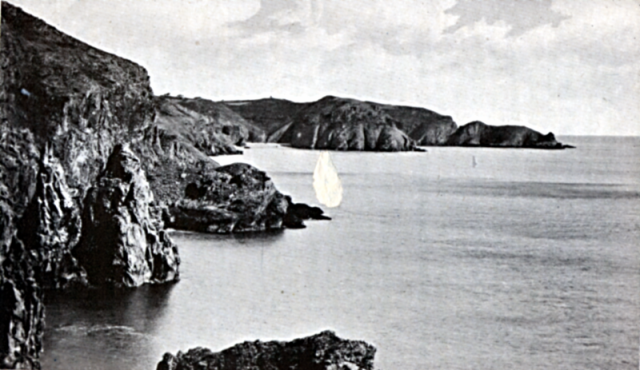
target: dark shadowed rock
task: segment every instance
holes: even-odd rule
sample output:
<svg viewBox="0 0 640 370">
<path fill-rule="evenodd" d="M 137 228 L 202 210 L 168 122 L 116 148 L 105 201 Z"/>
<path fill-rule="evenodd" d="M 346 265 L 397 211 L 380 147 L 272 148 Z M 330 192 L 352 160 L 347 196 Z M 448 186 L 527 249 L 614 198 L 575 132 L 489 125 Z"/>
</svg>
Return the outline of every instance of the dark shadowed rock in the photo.
<svg viewBox="0 0 640 370">
<path fill-rule="evenodd" d="M 39 362 L 39 357 L 42 350 L 42 340 L 44 332 L 44 315 L 43 294 L 37 280 L 37 273 L 32 266 L 37 266 L 37 263 L 18 238 L 14 237 L 7 242 L 0 245 L 0 369 L 40 369 Z"/>
<path fill-rule="evenodd" d="M 283 228 L 283 219 L 287 212 L 288 202 L 284 195 L 278 191 L 268 176 L 263 172 L 247 164 L 237 163 L 218 168 L 208 173 L 204 178 L 190 184 L 185 189 L 185 199 L 177 202 L 170 207 L 169 212 L 171 216 L 166 220 L 167 226 L 182 229 L 202 232 L 221 233 L 256 231 L 263 231 Z"/>
<path fill-rule="evenodd" d="M 18 226 L 18 236 L 37 261 L 39 280 L 44 288 L 64 288 L 73 283 L 86 285 L 86 277 L 84 271 L 72 255 L 71 250 L 76 246 L 80 236 L 81 222 L 79 212 L 66 181 L 65 172 L 62 166 L 49 150 L 45 150 L 40 161 L 35 193 Z"/>
<path fill-rule="evenodd" d="M 79 245 L 74 253 L 87 272 L 89 280 L 92 284 L 100 285 L 106 283 L 118 286 L 133 287 L 146 283 L 162 283 L 178 280 L 179 257 L 177 247 L 165 231 L 157 229 L 158 221 L 154 219 L 150 209 L 154 199 L 139 159 L 126 145 L 117 145 L 109 158 L 106 168 L 97 181 L 97 185 L 89 190 L 84 201 L 82 237 Z"/>
<path fill-rule="evenodd" d="M 255 341 L 242 343 L 222 351 L 214 353 L 208 349 L 199 347 L 192 349 L 185 353 L 180 352 L 175 356 L 169 353 L 165 354 L 161 362 L 157 366 L 156 370 L 186 370 L 205 369 L 230 370 L 370 370 L 374 368 L 375 347 L 363 341 L 343 340 L 330 331 L 326 331 L 316 335 L 287 342 L 272 341 L 268 342 Z"/>
<path fill-rule="evenodd" d="M 368 151 L 407 151 L 415 149 L 415 141 L 397 127 L 396 121 L 377 104 L 349 99 L 326 97 L 302 109 L 294 117 L 292 122 L 279 139 L 280 143 L 288 143 L 297 148 Z"/>
<path fill-rule="evenodd" d="M 297 103 L 282 99 L 267 98 L 267 99 L 236 101 L 224 101 L 223 103 L 255 126 L 261 128 L 267 135 L 266 141 L 271 142 L 277 142 L 279 137 L 282 133 L 277 132 L 292 122 L 294 116 L 304 107 L 311 103 Z"/>
<path fill-rule="evenodd" d="M 479 121 L 475 121 L 460 127 L 447 141 L 447 145 L 456 146 L 466 146 L 528 148 L 553 149 L 561 149 L 568 147 L 557 141 L 552 132 L 545 135 L 524 126 L 491 126 Z"/>
</svg>

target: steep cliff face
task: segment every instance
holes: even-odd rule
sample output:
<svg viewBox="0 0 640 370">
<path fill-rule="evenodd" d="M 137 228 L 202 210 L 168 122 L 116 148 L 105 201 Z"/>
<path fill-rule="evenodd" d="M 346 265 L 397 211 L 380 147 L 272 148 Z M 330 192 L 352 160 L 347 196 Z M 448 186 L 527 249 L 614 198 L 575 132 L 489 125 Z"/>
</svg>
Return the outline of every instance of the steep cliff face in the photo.
<svg viewBox="0 0 640 370">
<path fill-rule="evenodd" d="M 549 133 L 545 135 L 524 126 L 491 126 L 479 121 L 474 121 L 460 127 L 455 133 L 451 135 L 447 141 L 447 145 L 458 146 L 506 147 L 534 148 L 547 149 L 562 149 L 569 146 L 564 145 L 556 140 L 553 133 Z"/>
<path fill-rule="evenodd" d="M 65 168 L 69 185 L 73 187 L 86 188 L 104 165 L 105 160 L 115 144 L 129 139 L 133 132 L 149 122 L 153 116 L 154 109 L 148 75 L 143 68 L 127 60 L 96 49 L 62 33 L 38 19 L 7 3 L 2 2 L 2 43 L 0 52 L 2 57 L 2 87 L 0 91 L 0 103 L 4 125 L 30 129 L 39 149 L 48 143 Z"/>
<path fill-rule="evenodd" d="M 143 68 L 131 62 L 91 47 L 62 33 L 38 19 L 7 3 L 2 2 L 0 45 L 0 230 L 0 313 L 0 368 L 36 368 L 40 350 L 43 324 L 42 287 L 59 288 L 82 279 L 82 269 L 78 267 L 71 253 L 79 233 L 78 212 L 82 197 L 106 163 L 107 157 L 116 143 L 134 139 L 152 121 L 154 110 L 148 76 Z"/>
<path fill-rule="evenodd" d="M 154 199 L 139 159 L 126 145 L 117 145 L 109 158 L 106 168 L 97 181 L 97 185 L 89 190 L 84 201 L 82 237 L 75 253 L 86 270 L 90 282 L 97 285 L 110 284 L 118 286 L 133 287 L 148 283 L 162 283 L 177 280 L 179 275 L 178 269 L 180 261 L 177 247 L 164 230 L 157 230 L 158 220 L 155 220 L 150 208 Z"/>
<path fill-rule="evenodd" d="M 339 370 L 347 369 L 354 370 L 373 370 L 376 348 L 363 341 L 343 340 L 330 331 L 326 331 L 316 335 L 287 342 L 280 342 L 276 341 L 266 342 L 259 341 L 242 343 L 222 351 L 215 353 L 205 348 L 198 347 L 190 350 L 186 353 L 179 352 L 176 356 L 166 353 L 156 370 L 220 369 L 219 370 Z"/>
<path fill-rule="evenodd" d="M 65 288 L 71 284 L 86 285 L 85 273 L 72 254 L 72 249 L 76 246 L 80 236 L 81 222 L 77 207 L 72 197 L 72 193 L 66 182 L 65 170 L 49 150 L 45 150 L 40 160 L 35 192 L 27 208 L 18 224 L 18 237 L 35 258 L 38 266 L 39 280 L 44 288 Z"/>
<path fill-rule="evenodd" d="M 349 99 L 326 97 L 299 111 L 293 119 L 291 124 L 281 136 L 279 142 L 288 143 L 297 148 L 370 151 L 406 151 L 415 149 L 415 142 L 397 127 L 397 122 L 377 104 Z"/>
</svg>

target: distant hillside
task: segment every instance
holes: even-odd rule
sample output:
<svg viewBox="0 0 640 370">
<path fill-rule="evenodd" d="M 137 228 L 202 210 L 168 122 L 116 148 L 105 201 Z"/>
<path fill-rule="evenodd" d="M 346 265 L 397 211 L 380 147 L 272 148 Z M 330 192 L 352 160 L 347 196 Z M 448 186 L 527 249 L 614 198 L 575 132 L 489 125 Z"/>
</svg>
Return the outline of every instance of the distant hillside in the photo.
<svg viewBox="0 0 640 370">
<path fill-rule="evenodd" d="M 281 99 L 268 98 L 268 99 L 237 101 L 225 101 L 224 104 L 247 120 L 265 131 L 269 136 L 291 122 L 292 118 L 297 114 L 300 109 L 310 104 L 308 103 L 297 103 Z"/>
<path fill-rule="evenodd" d="M 491 126 L 479 121 L 473 121 L 459 128 L 449 138 L 446 145 L 453 146 L 478 146 L 485 147 L 524 148 L 557 149 L 562 149 L 570 146 L 564 145 L 556 140 L 554 134 L 550 132 L 546 136 L 540 133 L 524 126 Z"/>
<path fill-rule="evenodd" d="M 208 155 L 231 154 L 239 152 L 234 146 L 242 146 L 246 142 L 261 142 L 266 140 L 266 135 L 264 131 L 250 123 L 223 104 L 199 98 L 191 99 L 166 95 L 153 98 L 156 106 L 155 126 L 166 134 L 174 137 L 179 141 L 193 144 L 197 149 Z"/>
<path fill-rule="evenodd" d="M 571 147 L 556 141 L 553 134 L 544 135 L 523 126 L 492 126 L 476 121 L 459 128 L 450 116 L 440 114 L 424 108 L 383 104 L 329 96 L 315 102 L 297 103 L 280 99 L 266 99 L 223 102 L 230 108 L 246 119 L 267 132 L 267 141 L 289 144 L 295 147 L 317 149 L 392 151 L 413 150 L 416 145 L 425 146 L 469 146 L 556 149 Z"/>
<path fill-rule="evenodd" d="M 397 127 L 398 122 L 382 109 L 379 104 L 328 96 L 301 109 L 292 119 L 290 124 L 282 129 L 282 134 L 277 140 L 282 143 L 288 143 L 297 148 L 372 151 L 406 151 L 415 149 L 415 141 Z"/>
</svg>

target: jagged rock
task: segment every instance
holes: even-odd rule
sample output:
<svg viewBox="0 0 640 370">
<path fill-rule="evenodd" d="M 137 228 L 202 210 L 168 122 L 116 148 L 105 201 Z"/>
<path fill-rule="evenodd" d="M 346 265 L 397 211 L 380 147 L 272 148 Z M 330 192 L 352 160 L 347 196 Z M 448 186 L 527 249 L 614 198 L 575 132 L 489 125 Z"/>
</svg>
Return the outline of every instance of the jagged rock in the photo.
<svg viewBox="0 0 640 370">
<path fill-rule="evenodd" d="M 38 264 L 16 236 L 0 246 L 0 369 L 40 369 L 39 358 L 42 348 L 42 342 L 44 331 L 44 316 L 43 293 L 36 279 L 37 274 L 33 267 Z"/>
<path fill-rule="evenodd" d="M 2 64 L 2 85 L 0 89 L 0 103 L 3 125 L 29 129 L 33 134 L 38 148 L 41 152 L 45 145 L 49 145 L 64 167 L 69 185 L 82 191 L 88 188 L 104 165 L 107 157 L 116 143 L 128 141 L 153 120 L 154 108 L 148 74 L 145 69 L 132 62 L 92 47 L 61 32 L 42 21 L 5 2 L 2 2 L 2 23 L 0 52 Z"/>
<path fill-rule="evenodd" d="M 97 180 L 97 185 L 89 190 L 84 201 L 82 236 L 79 245 L 74 253 L 87 272 L 90 283 L 98 285 L 107 283 L 118 286 L 133 287 L 146 283 L 162 283 L 177 280 L 179 275 L 178 269 L 180 261 L 177 247 L 165 231 L 156 229 L 157 221 L 152 218 L 150 208 L 154 199 L 140 161 L 127 145 L 117 145 L 109 158 L 106 168 Z"/>
<path fill-rule="evenodd" d="M 288 206 L 286 214 L 284 218 L 284 226 L 291 229 L 304 228 L 305 226 L 303 221 L 308 220 L 331 220 L 331 218 L 325 215 L 324 212 L 321 208 L 312 206 L 302 203 L 293 203 L 290 197 L 286 195 Z"/>
<path fill-rule="evenodd" d="M 491 126 L 479 121 L 475 121 L 462 126 L 453 134 L 448 138 L 447 145 L 456 146 L 508 147 L 532 148 L 549 149 L 562 149 L 570 146 L 557 142 L 553 133 L 549 133 L 545 135 L 524 126 Z"/>
<path fill-rule="evenodd" d="M 18 225 L 18 236 L 25 246 L 36 257 L 39 280 L 44 288 L 64 288 L 74 283 L 86 285 L 86 277 L 84 272 L 70 252 L 76 245 L 80 236 L 81 223 L 77 205 L 72 198 L 71 191 L 67 185 L 64 169 L 58 161 L 49 150 L 45 150 L 40 161 L 35 193 L 31 201 Z"/>
<path fill-rule="evenodd" d="M 185 190 L 185 199 L 177 202 L 169 208 L 170 218 L 166 220 L 167 226 L 181 229 L 213 233 L 222 233 L 256 231 L 279 229 L 283 228 L 283 219 L 287 212 L 288 202 L 284 195 L 277 190 L 268 176 L 263 172 L 247 164 L 237 163 L 218 168 L 208 173 L 205 178 L 189 184 Z"/>
<path fill-rule="evenodd" d="M 415 149 L 415 141 L 398 128 L 394 119 L 376 104 L 349 99 L 338 98 L 329 96 L 324 98 L 313 104 L 300 110 L 294 117 L 279 139 L 280 143 L 288 143 L 297 148 L 369 151 L 409 151 Z"/>
<path fill-rule="evenodd" d="M 158 364 L 156 370 L 186 370 L 205 369 L 230 370 L 370 370 L 374 368 L 375 347 L 362 341 L 343 340 L 330 331 L 324 331 L 316 335 L 287 342 L 272 341 L 268 342 L 245 342 L 219 352 L 215 353 L 208 349 L 200 347 L 191 349 L 186 353 L 180 352 L 175 356 L 167 352 Z"/>
</svg>

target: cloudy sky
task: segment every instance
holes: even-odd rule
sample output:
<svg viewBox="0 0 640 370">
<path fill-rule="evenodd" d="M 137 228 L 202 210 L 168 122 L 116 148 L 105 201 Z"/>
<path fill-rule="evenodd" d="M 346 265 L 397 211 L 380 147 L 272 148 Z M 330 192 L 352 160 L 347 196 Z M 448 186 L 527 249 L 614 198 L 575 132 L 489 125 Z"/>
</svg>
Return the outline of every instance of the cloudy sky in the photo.
<svg viewBox="0 0 640 370">
<path fill-rule="evenodd" d="M 640 136 L 640 0 L 250 0 L 90 0 L 8 0 L 71 35 L 100 48 L 135 61 L 148 69 L 154 92 L 199 96 L 217 100 L 249 99 L 273 96 L 298 101 L 312 101 L 328 94 L 389 103 L 420 106 L 450 115 L 461 125 L 475 119 L 496 125 L 523 124 L 544 132 L 552 131 L 560 135 L 608 134 Z"/>
</svg>

